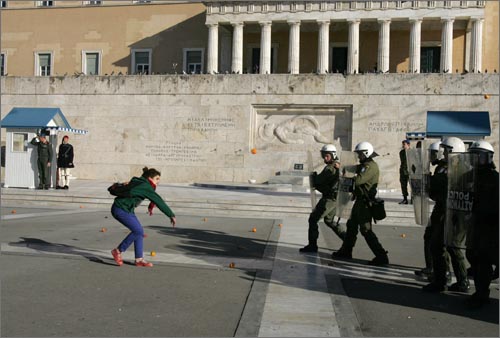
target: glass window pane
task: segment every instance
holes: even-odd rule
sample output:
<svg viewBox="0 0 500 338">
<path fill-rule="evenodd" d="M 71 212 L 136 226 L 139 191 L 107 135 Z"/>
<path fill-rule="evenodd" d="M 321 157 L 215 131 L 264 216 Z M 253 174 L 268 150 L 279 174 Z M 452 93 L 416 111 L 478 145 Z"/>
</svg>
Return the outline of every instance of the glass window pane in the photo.
<svg viewBox="0 0 500 338">
<path fill-rule="evenodd" d="M 96 53 L 87 53 L 86 56 L 86 70 L 88 75 L 97 75 L 98 73 L 98 54 Z"/>
<path fill-rule="evenodd" d="M 187 62 L 188 64 L 193 63 L 201 63 L 201 51 L 188 51 L 187 54 Z"/>
<path fill-rule="evenodd" d="M 135 55 L 135 60 L 137 64 L 148 64 L 149 62 L 149 52 L 136 52 Z"/>
<path fill-rule="evenodd" d="M 42 67 L 46 66 L 50 66 L 50 54 L 39 54 L 39 65 Z"/>
<path fill-rule="evenodd" d="M 26 133 L 13 133 L 13 137 L 12 150 L 14 152 L 25 152 L 27 151 L 26 142 L 28 138 L 28 134 Z"/>
<path fill-rule="evenodd" d="M 1 54 L 0 65 L 0 74 L 1 76 L 5 75 L 5 69 L 4 67 L 5 63 L 4 63 L 5 61 L 4 54 Z"/>
</svg>

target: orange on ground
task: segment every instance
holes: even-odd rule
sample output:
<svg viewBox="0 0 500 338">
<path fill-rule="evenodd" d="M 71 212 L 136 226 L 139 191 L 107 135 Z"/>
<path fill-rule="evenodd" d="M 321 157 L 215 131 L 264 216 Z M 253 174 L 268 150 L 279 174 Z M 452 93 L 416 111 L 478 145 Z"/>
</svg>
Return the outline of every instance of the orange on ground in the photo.
<svg viewBox="0 0 500 338">
<path fill-rule="evenodd" d="M 229 264 L 229 268 L 235 268 L 235 264 L 236 263 L 232 262 Z"/>
<path fill-rule="evenodd" d="M 254 228 L 253 227 L 252 232 L 256 232 L 257 230 L 258 229 Z"/>
<path fill-rule="evenodd" d="M 156 256 L 156 252 L 155 251 L 151 251 L 150 255 L 152 256 Z"/>
<path fill-rule="evenodd" d="M 252 154 L 256 154 L 257 153 L 257 149 L 256 148 L 252 148 L 251 151 Z"/>
</svg>

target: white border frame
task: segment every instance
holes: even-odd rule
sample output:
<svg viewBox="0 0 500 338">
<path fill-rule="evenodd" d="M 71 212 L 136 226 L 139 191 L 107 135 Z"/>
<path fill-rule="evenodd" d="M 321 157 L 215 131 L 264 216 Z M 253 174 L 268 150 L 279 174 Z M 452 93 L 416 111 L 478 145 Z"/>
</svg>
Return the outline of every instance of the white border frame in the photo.
<svg viewBox="0 0 500 338">
<path fill-rule="evenodd" d="M 194 51 L 201 51 L 201 68 L 200 73 L 203 74 L 205 70 L 205 64 L 204 60 L 205 56 L 205 48 L 183 48 L 183 72 L 184 70 L 187 74 L 188 73 L 187 68 L 187 52 Z"/>
<path fill-rule="evenodd" d="M 94 4 L 90 2 L 95 0 L 83 0 L 82 3 L 82 5 L 87 6 L 99 6 L 103 5 L 103 0 L 98 0 L 101 2 L 98 4 Z"/>
<path fill-rule="evenodd" d="M 52 51 L 35 51 L 34 54 L 35 54 L 34 71 L 34 76 L 53 76 L 54 73 L 55 75 L 54 68 L 54 52 Z M 51 71 L 49 75 L 42 75 L 40 74 L 39 63 L 39 55 L 42 54 L 50 54 L 50 65 Z"/>
<path fill-rule="evenodd" d="M 47 8 L 55 7 L 56 5 L 56 1 L 54 0 L 52 0 L 52 5 L 50 6 L 43 6 L 43 1 L 37 1 L 39 0 L 35 1 L 35 5 L 36 7 Z"/>
<path fill-rule="evenodd" d="M 131 70 L 130 74 L 135 75 L 136 73 L 136 63 L 135 56 L 136 52 L 148 52 L 149 54 L 148 62 L 149 66 L 149 74 L 147 75 L 151 75 L 153 71 L 152 62 L 152 48 L 139 48 L 137 49 L 131 49 Z"/>
<path fill-rule="evenodd" d="M 2 76 L 5 76 L 5 74 L 8 74 L 7 69 L 7 52 L 3 52 L 3 50 L 0 54 L 3 55 L 4 65 L 4 74 L 0 75 Z"/>
<path fill-rule="evenodd" d="M 87 72 L 86 55 L 92 53 L 97 53 L 98 55 L 98 67 L 97 74 L 93 74 L 96 75 L 101 75 L 102 71 L 102 50 L 82 50 L 82 70 L 81 70 L 85 75 L 89 75 Z"/>
</svg>

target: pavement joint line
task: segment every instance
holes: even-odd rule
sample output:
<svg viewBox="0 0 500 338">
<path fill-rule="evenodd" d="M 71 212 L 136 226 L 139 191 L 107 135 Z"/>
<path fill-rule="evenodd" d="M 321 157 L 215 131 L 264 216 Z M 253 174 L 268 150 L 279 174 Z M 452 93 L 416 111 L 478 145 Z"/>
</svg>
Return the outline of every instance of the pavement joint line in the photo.
<svg viewBox="0 0 500 338">
<path fill-rule="evenodd" d="M 20 214 L 4 215 L 0 216 L 0 220 L 14 220 L 26 218 L 32 218 L 50 216 L 67 215 L 79 213 L 84 213 L 95 212 L 95 210 L 85 209 L 71 209 L 73 210 L 55 211 L 44 212 L 32 213 Z"/>
</svg>

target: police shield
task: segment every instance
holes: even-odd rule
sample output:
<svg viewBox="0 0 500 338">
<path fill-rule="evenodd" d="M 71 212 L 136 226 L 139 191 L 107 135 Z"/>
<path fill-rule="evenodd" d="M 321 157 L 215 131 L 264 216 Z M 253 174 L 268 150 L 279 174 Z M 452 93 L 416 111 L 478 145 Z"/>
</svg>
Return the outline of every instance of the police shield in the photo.
<svg viewBox="0 0 500 338">
<path fill-rule="evenodd" d="M 428 225 L 429 213 L 429 198 L 427 181 L 429 170 L 428 152 L 423 148 L 406 149 L 407 166 L 409 174 L 410 186 L 416 224 L 423 225 Z"/>
<path fill-rule="evenodd" d="M 472 224 L 472 209 L 474 201 L 474 182 L 478 162 L 476 154 L 466 153 L 458 153 L 454 154 L 450 154 L 448 158 L 448 187 L 447 204 L 444 234 L 445 245 L 458 248 L 465 248 L 465 243 L 464 239 L 468 230 L 468 226 Z"/>
<path fill-rule="evenodd" d="M 352 197 L 354 185 L 354 179 L 358 162 L 358 157 L 356 153 L 348 151 L 341 151 L 340 161 L 341 165 L 340 168 L 339 187 L 337 197 L 337 202 L 336 215 L 340 218 L 349 219 L 351 212 L 353 204 Z"/>
</svg>

